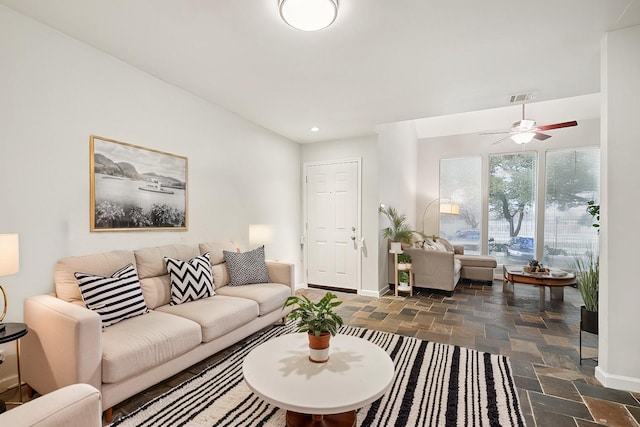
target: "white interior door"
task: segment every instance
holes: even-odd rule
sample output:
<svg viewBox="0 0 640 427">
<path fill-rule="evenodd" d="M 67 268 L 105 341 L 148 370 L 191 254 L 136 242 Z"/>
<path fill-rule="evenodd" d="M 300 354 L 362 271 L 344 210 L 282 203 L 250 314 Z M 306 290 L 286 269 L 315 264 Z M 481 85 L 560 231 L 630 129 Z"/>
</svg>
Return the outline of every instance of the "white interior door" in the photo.
<svg viewBox="0 0 640 427">
<path fill-rule="evenodd" d="M 306 179 L 307 246 L 307 283 L 312 284 L 355 290 L 359 289 L 358 277 L 359 237 L 359 164 L 356 160 L 338 163 L 305 165 Z"/>
</svg>

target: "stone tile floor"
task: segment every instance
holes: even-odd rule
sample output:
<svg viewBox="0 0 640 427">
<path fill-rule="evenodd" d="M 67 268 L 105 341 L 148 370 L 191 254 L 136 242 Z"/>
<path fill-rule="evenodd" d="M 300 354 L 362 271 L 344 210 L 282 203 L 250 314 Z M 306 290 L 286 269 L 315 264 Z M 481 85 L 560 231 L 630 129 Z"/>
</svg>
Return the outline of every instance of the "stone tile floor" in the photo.
<svg viewBox="0 0 640 427">
<path fill-rule="evenodd" d="M 566 287 L 564 301 L 549 301 L 548 294 L 544 311 L 539 309 L 539 293 L 536 287 L 525 285 L 510 286 L 505 293 L 501 282 L 495 281 L 495 285 L 460 283 L 452 297 L 419 289 L 413 297 L 407 295 L 396 297 L 390 294 L 377 299 L 346 293 L 338 293 L 344 303 L 338 308 L 346 324 L 401 334 L 508 356 L 510 358 L 523 412 L 528 426 L 561 426 L 584 427 L 597 425 L 616 426 L 640 426 L 640 393 L 632 393 L 604 388 L 594 377 L 595 360 L 589 358 L 579 364 L 579 308 L 581 300 L 577 289 Z M 190 378 L 235 349 L 238 344 L 123 402 L 114 408 L 114 419 L 121 417 L 185 380 Z M 597 336 L 583 332 L 583 357 L 597 357 Z M 305 289 L 297 292 L 316 299 L 324 294 L 325 290 Z M 11 400 L 15 390 L 11 390 L 0 397 Z"/>
</svg>

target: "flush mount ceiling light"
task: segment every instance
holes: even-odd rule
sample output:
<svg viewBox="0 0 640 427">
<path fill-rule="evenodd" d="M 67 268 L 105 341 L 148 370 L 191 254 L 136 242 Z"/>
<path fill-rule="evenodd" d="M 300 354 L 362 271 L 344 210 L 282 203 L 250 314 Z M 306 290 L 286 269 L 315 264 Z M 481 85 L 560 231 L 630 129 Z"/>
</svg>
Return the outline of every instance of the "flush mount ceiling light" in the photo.
<svg viewBox="0 0 640 427">
<path fill-rule="evenodd" d="M 305 31 L 316 31 L 327 27 L 333 23 L 337 16 L 338 8 L 338 0 L 279 0 L 279 9 L 282 19 L 289 25 L 297 29 Z"/>
</svg>

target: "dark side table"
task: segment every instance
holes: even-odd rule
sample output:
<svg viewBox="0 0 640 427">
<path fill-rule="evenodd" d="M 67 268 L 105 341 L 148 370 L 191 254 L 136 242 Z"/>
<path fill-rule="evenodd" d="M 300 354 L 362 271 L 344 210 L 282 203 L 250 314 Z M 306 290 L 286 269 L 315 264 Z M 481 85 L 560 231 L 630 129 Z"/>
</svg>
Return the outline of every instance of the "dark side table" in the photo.
<svg viewBox="0 0 640 427">
<path fill-rule="evenodd" d="M 16 349 L 18 381 L 18 389 L 20 398 L 20 402 L 5 402 L 11 404 L 23 404 L 21 372 L 20 367 L 20 349 L 19 340 L 28 333 L 28 328 L 26 324 L 22 323 L 4 323 L 5 327 L 4 331 L 0 332 L 0 344 L 16 341 Z M 4 402 L 0 401 L 0 413 L 6 411 L 6 406 Z"/>
</svg>

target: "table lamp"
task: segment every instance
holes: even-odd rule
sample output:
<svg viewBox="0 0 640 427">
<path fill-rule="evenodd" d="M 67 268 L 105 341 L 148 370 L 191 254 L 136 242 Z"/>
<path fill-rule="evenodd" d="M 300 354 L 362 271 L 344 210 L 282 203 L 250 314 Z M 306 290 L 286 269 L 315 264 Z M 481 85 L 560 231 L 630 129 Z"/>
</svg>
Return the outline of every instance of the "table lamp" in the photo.
<svg viewBox="0 0 640 427">
<path fill-rule="evenodd" d="M 0 234 L 0 276 L 4 276 L 14 274 L 19 271 L 19 243 L 18 234 Z M 5 331 L 5 326 L 2 322 L 6 314 L 7 308 L 7 299 L 6 292 L 0 283 L 0 290 L 2 294 L 3 302 L 3 309 L 0 315 L 0 332 Z"/>
<path fill-rule="evenodd" d="M 256 247 L 264 245 L 270 244 L 273 238 L 274 233 L 272 225 L 262 224 L 250 224 L 249 229 L 249 243 L 251 247 Z"/>
</svg>

